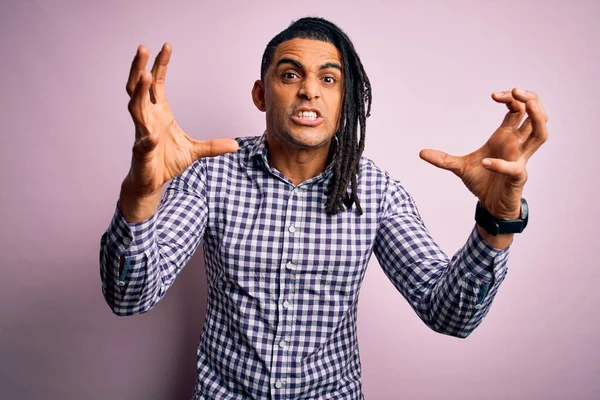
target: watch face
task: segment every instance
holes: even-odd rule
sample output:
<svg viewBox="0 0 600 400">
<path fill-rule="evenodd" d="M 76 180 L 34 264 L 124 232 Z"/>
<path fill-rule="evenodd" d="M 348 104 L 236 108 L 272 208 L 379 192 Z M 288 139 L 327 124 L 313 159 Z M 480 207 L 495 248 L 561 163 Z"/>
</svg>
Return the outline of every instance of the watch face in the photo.
<svg viewBox="0 0 600 400">
<path fill-rule="evenodd" d="M 528 220 L 529 214 L 529 209 L 528 204 L 524 198 L 522 198 L 521 201 L 521 219 L 524 220 L 524 224 L 526 225 Z"/>
</svg>

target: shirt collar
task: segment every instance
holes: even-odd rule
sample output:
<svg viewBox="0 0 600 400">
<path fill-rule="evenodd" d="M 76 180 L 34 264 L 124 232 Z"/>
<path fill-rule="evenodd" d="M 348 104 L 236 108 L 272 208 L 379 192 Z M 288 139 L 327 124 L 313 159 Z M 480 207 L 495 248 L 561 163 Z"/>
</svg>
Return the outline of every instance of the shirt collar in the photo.
<svg viewBox="0 0 600 400">
<path fill-rule="evenodd" d="M 268 166 L 267 150 L 266 141 L 266 130 L 258 139 L 254 141 L 249 150 L 249 157 L 250 161 L 262 159 L 265 166 Z"/>
<path fill-rule="evenodd" d="M 266 139 L 266 130 L 251 146 L 249 150 L 249 160 L 252 162 L 256 162 L 262 160 L 263 164 L 267 169 L 271 168 L 268 161 L 268 151 Z M 314 180 L 319 180 L 326 177 L 330 176 L 333 172 L 333 162 L 329 162 L 326 168 L 322 173 L 311 179 L 305 182 L 310 182 Z M 337 136 L 334 136 L 334 142 L 332 143 L 333 149 L 333 155 L 329 158 L 333 159 L 333 156 L 337 153 L 338 149 L 338 141 Z"/>
</svg>

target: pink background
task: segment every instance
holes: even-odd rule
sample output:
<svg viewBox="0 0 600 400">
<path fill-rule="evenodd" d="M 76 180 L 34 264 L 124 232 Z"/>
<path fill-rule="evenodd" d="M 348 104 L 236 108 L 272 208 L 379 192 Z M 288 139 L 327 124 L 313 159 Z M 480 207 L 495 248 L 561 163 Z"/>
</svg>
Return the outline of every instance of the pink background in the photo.
<svg viewBox="0 0 600 400">
<path fill-rule="evenodd" d="M 490 92 L 519 86 L 538 92 L 549 115 L 549 140 L 528 164 L 529 181 L 524 192 L 532 211 L 530 226 L 513 244 L 507 277 L 486 320 L 466 341 L 440 335 L 426 328 L 383 274 L 374 258 L 366 276 L 359 305 L 359 337 L 366 399 L 600 399 L 598 232 L 598 123 L 600 7 L 596 1 L 399 2 L 367 1 L 309 2 L 181 2 L 3 1 L 0 10 L 1 213 L 0 344 L 0 398 L 10 399 L 188 399 L 195 377 L 195 351 L 205 312 L 205 272 L 200 251 L 194 256 L 164 300 L 147 315 L 124 318 L 113 316 L 103 300 L 98 269 L 99 240 L 113 213 L 121 181 L 128 170 L 133 134 L 125 90 L 130 63 L 139 42 L 148 45 L 153 58 L 165 40 L 175 48 L 166 86 L 178 123 L 195 138 L 233 137 L 262 134 L 265 118 L 251 103 L 250 88 L 259 74 L 260 57 L 268 40 L 299 16 L 320 15 L 337 23 L 352 37 L 374 86 L 373 116 L 369 121 L 366 155 L 401 180 L 414 197 L 432 234 L 449 255 L 463 244 L 473 224 L 475 200 L 457 178 L 418 159 L 418 150 L 431 147 L 462 155 L 480 146 L 500 123 L 505 109 L 491 100 Z"/>
</svg>

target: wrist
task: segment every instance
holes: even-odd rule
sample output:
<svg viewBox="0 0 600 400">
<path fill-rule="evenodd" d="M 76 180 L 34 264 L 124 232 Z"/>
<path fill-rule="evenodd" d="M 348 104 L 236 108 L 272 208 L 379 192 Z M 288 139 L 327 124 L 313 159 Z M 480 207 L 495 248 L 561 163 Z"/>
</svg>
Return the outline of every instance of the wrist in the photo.
<svg viewBox="0 0 600 400">
<path fill-rule="evenodd" d="M 510 233 L 511 234 L 500 234 L 495 236 L 488 233 L 485 229 L 478 225 L 477 224 L 477 228 L 480 234 L 484 241 L 494 248 L 500 250 L 507 248 L 512 242 L 514 238 L 514 234 Z"/>
<path fill-rule="evenodd" d="M 521 201 L 519 200 L 510 203 L 515 203 L 508 207 L 506 205 L 490 204 L 479 199 L 479 204 L 489 215 L 498 220 L 515 220 L 520 218 L 521 212 Z"/>
<path fill-rule="evenodd" d="M 510 234 L 519 233 L 523 231 L 527 225 L 529 217 L 529 210 L 528 205 L 525 199 L 521 197 L 519 214 L 516 218 L 508 219 L 501 219 L 494 216 L 479 202 L 477 203 L 475 217 L 478 227 L 482 228 L 486 233 L 492 236 L 498 236 L 504 234 Z M 506 214 L 505 218 L 510 215 Z"/>
<path fill-rule="evenodd" d="M 158 208 L 162 195 L 161 190 L 148 194 L 141 194 L 130 187 L 124 182 L 121 187 L 121 189 L 118 204 L 119 209 L 128 223 L 136 223 L 144 221 L 148 219 L 155 214 Z"/>
</svg>

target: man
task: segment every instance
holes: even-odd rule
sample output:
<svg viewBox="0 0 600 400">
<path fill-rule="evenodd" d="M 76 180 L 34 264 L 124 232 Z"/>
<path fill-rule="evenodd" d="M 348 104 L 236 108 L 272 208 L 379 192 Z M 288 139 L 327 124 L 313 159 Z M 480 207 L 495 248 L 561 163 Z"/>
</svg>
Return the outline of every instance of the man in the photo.
<svg viewBox="0 0 600 400">
<path fill-rule="evenodd" d="M 204 244 L 208 285 L 207 313 L 198 348 L 198 377 L 193 399 L 355 399 L 363 398 L 356 326 L 358 292 L 370 257 L 374 252 L 388 278 L 428 326 L 439 333 L 465 338 L 482 322 L 505 275 L 508 251 L 514 232 L 522 232 L 527 220 L 527 204 L 521 197 L 526 178 L 525 162 L 547 138 L 546 116 L 535 93 L 516 89 L 492 94 L 495 101 L 506 104 L 509 110 L 501 125 L 481 148 L 461 158 L 432 150 L 423 150 L 420 157 L 436 166 L 454 172 L 478 199 L 476 223 L 464 246 L 449 260 L 428 234 L 412 198 L 399 182 L 362 155 L 372 87 L 350 39 L 335 25 L 320 18 L 303 18 L 293 23 L 269 42 L 262 59 L 261 76 L 251 91 L 255 106 L 266 114 L 266 131 L 262 136 L 202 141 L 191 139 L 178 126 L 166 100 L 164 82 L 172 48 L 165 43 L 150 73 L 144 70 L 149 57 L 145 46 L 138 47 L 127 85 L 136 134 L 130 171 L 124 180 L 114 217 L 101 242 L 100 263 L 104 297 L 117 316 L 147 312 L 160 300 L 202 240 Z M 161 198 L 161 188 L 171 182 Z"/>
</svg>

